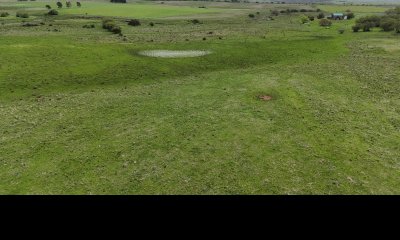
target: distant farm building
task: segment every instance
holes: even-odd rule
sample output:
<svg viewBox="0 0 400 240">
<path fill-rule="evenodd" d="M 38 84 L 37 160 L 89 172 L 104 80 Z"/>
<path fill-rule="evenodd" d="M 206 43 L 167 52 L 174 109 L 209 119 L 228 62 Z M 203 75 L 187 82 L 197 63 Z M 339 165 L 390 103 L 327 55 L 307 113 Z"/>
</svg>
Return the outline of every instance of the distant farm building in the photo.
<svg viewBox="0 0 400 240">
<path fill-rule="evenodd" d="M 332 13 L 329 17 L 328 15 L 328 19 L 339 20 L 345 20 L 347 19 L 347 15 L 346 17 L 343 13 Z"/>
</svg>

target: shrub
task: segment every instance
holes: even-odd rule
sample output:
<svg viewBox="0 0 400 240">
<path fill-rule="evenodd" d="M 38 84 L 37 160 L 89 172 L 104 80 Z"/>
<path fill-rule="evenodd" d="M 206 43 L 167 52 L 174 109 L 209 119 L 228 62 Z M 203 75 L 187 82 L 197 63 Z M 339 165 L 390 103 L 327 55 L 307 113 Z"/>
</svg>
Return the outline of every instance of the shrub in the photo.
<svg viewBox="0 0 400 240">
<path fill-rule="evenodd" d="M 321 19 L 325 18 L 324 12 L 323 14 L 322 12 L 317 15 L 317 19 Z"/>
<path fill-rule="evenodd" d="M 51 10 L 46 14 L 54 16 L 59 14 L 57 10 L 53 9 Z"/>
<path fill-rule="evenodd" d="M 251 18 L 255 18 L 255 16 L 256 15 L 252 14 L 247 15 Z"/>
<path fill-rule="evenodd" d="M 112 27 L 110 31 L 115 34 L 122 34 L 122 31 L 120 27 L 119 26 L 116 26 Z"/>
<path fill-rule="evenodd" d="M 121 28 L 115 24 L 115 22 L 111 19 L 104 19 L 102 25 L 103 28 L 106 29 L 111 32 L 115 34 L 121 34 L 122 32 Z"/>
<path fill-rule="evenodd" d="M 127 1 L 125 0 L 110 0 L 111 3 L 127 3 Z"/>
<path fill-rule="evenodd" d="M 69 1 L 66 2 L 66 7 L 69 8 L 72 6 L 71 2 Z"/>
<path fill-rule="evenodd" d="M 111 19 L 103 19 L 102 24 L 103 29 L 105 29 L 109 30 L 113 27 L 115 26 L 115 22 Z"/>
<path fill-rule="evenodd" d="M 313 16 L 308 16 L 308 17 L 310 21 L 314 21 L 315 19 L 315 17 Z"/>
<path fill-rule="evenodd" d="M 343 34 L 345 31 L 345 29 L 342 29 L 342 28 L 338 30 L 339 34 Z"/>
<path fill-rule="evenodd" d="M 271 13 L 273 16 L 278 16 L 279 15 L 279 11 L 275 10 L 272 10 Z M 284 11 L 283 10 L 283 12 L 284 12 Z"/>
<path fill-rule="evenodd" d="M 300 21 L 303 25 L 304 24 L 309 22 L 309 18 L 305 15 L 301 15 L 303 16 L 300 16 Z"/>
<path fill-rule="evenodd" d="M 62 8 L 63 6 L 61 2 L 57 2 L 56 4 L 58 8 Z"/>
<path fill-rule="evenodd" d="M 195 24 L 200 24 L 201 23 L 198 19 L 194 19 L 189 21 L 192 23 Z"/>
<path fill-rule="evenodd" d="M 325 27 L 333 25 L 332 24 L 332 22 L 330 20 L 326 19 L 321 19 L 319 23 L 320 26 L 324 26 Z"/>
<path fill-rule="evenodd" d="M 360 32 L 358 31 L 362 28 L 358 25 L 356 25 L 352 26 L 353 33 L 354 32 Z"/>
<path fill-rule="evenodd" d="M 150 22 L 149 24 L 152 28 L 155 24 L 153 22 Z"/>
<path fill-rule="evenodd" d="M 49 10 L 51 9 L 51 6 L 49 5 L 44 6 Z"/>
<path fill-rule="evenodd" d="M 83 28 L 95 28 L 95 25 L 93 24 L 89 24 L 91 25 L 88 24 L 86 25 L 84 25 Z"/>
<path fill-rule="evenodd" d="M 81 7 L 81 3 L 79 2 L 75 3 L 77 4 L 77 7 Z"/>
<path fill-rule="evenodd" d="M 300 12 L 307 12 L 309 10 L 304 9 L 301 9 Z"/>
<path fill-rule="evenodd" d="M 29 18 L 29 14 L 28 13 L 24 13 L 18 12 L 16 13 L 16 17 L 25 18 Z"/>
<path fill-rule="evenodd" d="M 7 12 L 2 12 L 0 15 L 0 17 L 8 17 L 9 15 L 9 13 Z"/>
<path fill-rule="evenodd" d="M 128 25 L 133 26 L 140 26 L 141 24 L 139 20 L 137 19 L 133 19 L 128 21 Z"/>
<path fill-rule="evenodd" d="M 346 14 L 348 20 L 349 19 L 353 19 L 355 17 L 354 13 L 350 12 Z"/>
<path fill-rule="evenodd" d="M 24 27 L 30 27 L 39 26 L 39 24 L 35 23 L 25 23 L 21 25 Z"/>
</svg>

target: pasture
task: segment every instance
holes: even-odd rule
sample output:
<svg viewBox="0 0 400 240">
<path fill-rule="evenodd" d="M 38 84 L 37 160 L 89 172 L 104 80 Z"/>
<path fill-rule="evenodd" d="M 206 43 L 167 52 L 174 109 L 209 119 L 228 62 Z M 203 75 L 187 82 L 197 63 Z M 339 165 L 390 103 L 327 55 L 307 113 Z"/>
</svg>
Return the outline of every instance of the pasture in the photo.
<svg viewBox="0 0 400 240">
<path fill-rule="evenodd" d="M 318 15 L 314 12 L 271 15 L 271 10 L 300 9 L 319 9 L 328 12 L 351 9 L 357 17 L 376 12 L 381 13 L 392 6 L 357 6 L 208 2 L 134 2 L 126 4 L 81 1 L 82 7 L 61 8 L 57 16 L 46 16 L 46 3 L 57 9 L 54 2 L 0 2 L 0 12 L 9 12 L 10 16 L 0 18 L 0 194 L 399 194 L 400 164 L 400 35 L 375 28 L 370 32 L 352 33 L 353 20 L 333 21 L 332 27 L 320 27 L 317 20 L 304 24 L 300 23 L 300 15 Z M 153 50 L 188 51 L 202 51 L 210 53 L 188 58 L 162 58 L 143 56 L 140 52 Z M 111 17 L 123 32 L 119 35 L 103 29 L 101 19 Z M 126 21 L 133 18 L 140 19 L 141 26 L 129 26 Z M 16 18 L 18 10 L 29 14 L 29 18 Z"/>
</svg>

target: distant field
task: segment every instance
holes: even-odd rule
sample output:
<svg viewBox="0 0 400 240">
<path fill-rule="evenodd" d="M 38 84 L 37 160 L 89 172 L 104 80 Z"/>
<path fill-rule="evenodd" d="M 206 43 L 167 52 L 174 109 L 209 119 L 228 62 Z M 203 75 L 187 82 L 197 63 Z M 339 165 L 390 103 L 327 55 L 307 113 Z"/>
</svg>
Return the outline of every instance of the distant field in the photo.
<svg viewBox="0 0 400 240">
<path fill-rule="evenodd" d="M 117 4 L 99 3 L 85 2 L 81 8 L 62 9 L 61 13 L 68 14 L 83 14 L 105 16 L 135 17 L 140 18 L 166 17 L 171 16 L 179 16 L 184 15 L 199 14 L 220 12 L 225 11 L 220 9 L 207 9 L 195 7 L 177 6 L 169 6 L 158 4 Z"/>
<path fill-rule="evenodd" d="M 400 1 L 398 0 L 330 0 L 330 2 L 340 4 L 346 3 L 349 4 L 372 4 L 376 5 L 385 4 L 400 4 Z M 307 0 L 303 0 L 305 1 Z"/>
<path fill-rule="evenodd" d="M 102 2 L 84 2 L 83 0 L 81 8 L 77 8 L 75 5 L 71 8 L 66 8 L 65 5 L 62 9 L 58 9 L 61 14 L 73 14 L 99 16 L 114 16 L 125 17 L 148 18 L 164 17 L 211 13 L 223 12 L 223 9 L 209 9 L 185 6 L 173 6 L 154 3 L 138 4 L 134 3 L 128 4 L 113 4 Z M 55 2 L 18 2 L 14 3 L 3 3 L 3 6 L 15 6 L 22 9 L 35 7 L 45 9 L 45 4 L 50 4 L 53 8 L 57 8 Z"/>
<path fill-rule="evenodd" d="M 351 10 L 351 11 L 363 14 L 364 13 L 382 13 L 389 9 L 387 8 L 389 7 L 371 6 L 352 6 L 344 5 L 346 6 L 340 5 L 318 5 L 318 8 L 328 12 L 344 12 L 347 10 Z"/>
</svg>

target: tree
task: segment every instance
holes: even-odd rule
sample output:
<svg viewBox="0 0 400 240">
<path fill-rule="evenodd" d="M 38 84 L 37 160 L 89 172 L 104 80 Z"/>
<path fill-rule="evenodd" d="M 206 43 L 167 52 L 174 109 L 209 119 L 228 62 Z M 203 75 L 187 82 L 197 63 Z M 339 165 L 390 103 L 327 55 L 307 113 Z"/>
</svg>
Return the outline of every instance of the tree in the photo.
<svg viewBox="0 0 400 240">
<path fill-rule="evenodd" d="M 381 19 L 381 17 L 373 15 L 374 16 L 367 16 L 357 19 L 356 23 L 356 27 L 357 26 L 365 32 L 369 32 L 372 28 L 381 26 L 380 25 Z"/>
<path fill-rule="evenodd" d="M 64 5 L 60 2 L 58 2 L 56 3 L 58 8 L 62 8 L 63 6 Z"/>
<path fill-rule="evenodd" d="M 370 32 L 371 28 L 375 27 L 374 23 L 370 22 L 366 22 L 364 23 L 360 23 L 359 25 L 363 31 L 364 32 Z"/>
<path fill-rule="evenodd" d="M 69 8 L 70 8 L 72 4 L 70 3 L 72 2 L 68 1 L 66 3 L 66 7 Z"/>
<path fill-rule="evenodd" d="M 383 17 L 381 20 L 380 26 L 383 30 L 387 32 L 395 30 L 395 26 L 396 22 L 394 18 L 387 17 Z"/>
<path fill-rule="evenodd" d="M 400 21 L 396 21 L 395 26 L 394 24 L 395 30 L 398 34 L 399 32 L 400 34 Z"/>
<path fill-rule="evenodd" d="M 387 10 L 386 13 L 386 15 L 390 16 L 399 17 L 400 15 L 400 7 L 395 7 L 397 8 Z"/>
<path fill-rule="evenodd" d="M 49 5 L 44 6 L 49 10 L 51 9 L 51 6 Z"/>
<path fill-rule="evenodd" d="M 382 18 L 382 21 L 385 23 L 385 27 L 388 27 L 390 24 L 390 27 L 398 33 L 400 33 L 400 7 L 396 7 L 396 8 L 386 11 L 386 16 Z"/>
<path fill-rule="evenodd" d="M 358 31 L 362 28 L 358 25 L 356 25 L 352 26 L 353 33 L 354 32 L 360 32 Z"/>
<path fill-rule="evenodd" d="M 318 14 L 317 17 L 318 19 L 322 19 L 325 18 L 324 12 L 323 14 L 322 12 Z"/>
<path fill-rule="evenodd" d="M 75 3 L 77 4 L 77 7 L 81 7 L 81 3 L 79 2 Z"/>
</svg>

